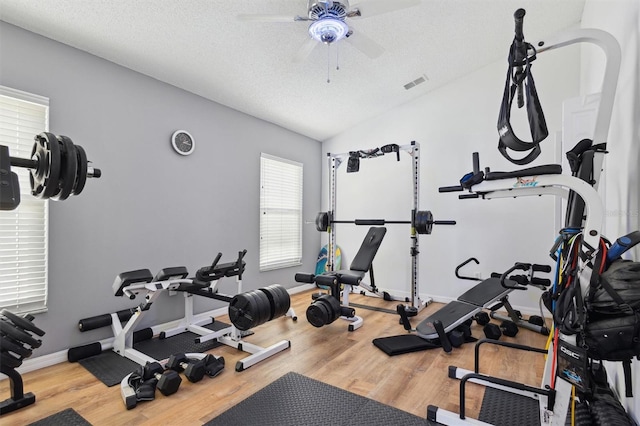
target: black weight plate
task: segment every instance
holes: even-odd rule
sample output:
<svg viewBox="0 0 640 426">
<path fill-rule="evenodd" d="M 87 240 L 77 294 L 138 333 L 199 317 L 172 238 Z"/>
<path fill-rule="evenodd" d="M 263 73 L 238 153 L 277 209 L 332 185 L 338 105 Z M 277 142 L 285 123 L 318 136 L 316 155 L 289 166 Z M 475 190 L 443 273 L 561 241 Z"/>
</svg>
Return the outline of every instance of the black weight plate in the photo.
<svg viewBox="0 0 640 426">
<path fill-rule="evenodd" d="M 22 359 L 18 359 L 5 352 L 1 352 L 3 353 L 0 353 L 0 363 L 9 367 L 10 368 L 15 368 L 19 367 L 22 363 Z"/>
<path fill-rule="evenodd" d="M 78 161 L 75 146 L 69 137 L 60 135 L 59 140 L 61 144 L 61 162 L 60 175 L 58 184 L 60 189 L 58 194 L 57 194 L 51 198 L 61 201 L 66 200 L 71 193 L 75 185 L 77 172 L 77 165 Z"/>
<path fill-rule="evenodd" d="M 88 162 L 87 158 L 86 153 L 82 147 L 78 145 L 75 145 L 77 156 L 77 175 L 75 184 L 72 192 L 74 196 L 75 195 L 79 195 L 82 191 L 85 185 L 87 177 L 88 167 Z"/>
<path fill-rule="evenodd" d="M 25 343 L 33 348 L 37 348 L 41 346 L 41 341 L 34 338 L 26 332 L 18 328 L 11 323 L 3 319 L 0 319 L 0 331 L 10 337 L 19 342 Z"/>
<path fill-rule="evenodd" d="M 429 211 L 417 211 L 415 215 L 414 225 L 417 233 L 420 234 L 431 234 L 432 230 L 433 222 L 433 214 Z"/>
<path fill-rule="evenodd" d="M 267 296 L 264 292 L 257 290 L 251 292 L 258 301 L 258 306 L 260 313 L 260 321 L 256 325 L 256 326 L 264 323 L 270 320 L 271 310 L 271 304 Z"/>
<path fill-rule="evenodd" d="M 5 309 L 0 312 L 0 313 L 10 320 L 16 325 L 21 328 L 32 332 L 40 336 L 44 336 L 45 332 L 37 327 L 30 321 Z"/>
<path fill-rule="evenodd" d="M 31 356 L 32 352 L 30 349 L 26 348 L 20 344 L 15 342 L 7 336 L 0 336 L 0 350 L 5 351 L 10 351 L 15 353 L 25 358 Z"/>
<path fill-rule="evenodd" d="M 35 142 L 32 151 L 32 159 L 39 161 L 39 167 L 35 170 L 31 170 L 30 175 L 32 193 L 36 198 L 46 199 L 50 198 L 58 192 L 58 180 L 60 173 L 60 165 L 61 161 L 60 146 L 56 136 L 51 133 L 43 132 L 35 137 Z"/>
<path fill-rule="evenodd" d="M 327 212 L 319 212 L 316 217 L 315 224 L 316 222 L 316 229 L 321 232 L 327 231 L 329 224 L 329 216 Z"/>
<path fill-rule="evenodd" d="M 242 331 L 248 330 L 256 325 L 258 317 L 253 317 L 258 314 L 256 300 L 248 293 L 241 293 L 235 296 L 234 296 L 229 305 L 228 312 L 230 320 L 235 327 Z"/>
<path fill-rule="evenodd" d="M 267 298 L 269 302 L 269 308 L 270 306 L 268 321 L 271 321 L 274 317 L 274 315 L 276 311 L 276 304 L 278 303 L 276 300 L 277 295 L 276 295 L 274 290 L 268 287 L 264 288 L 262 288 L 258 289 L 258 291 L 263 293 Z"/>
<path fill-rule="evenodd" d="M 275 309 L 274 318 L 286 315 L 290 307 L 290 297 L 287 291 L 282 285 L 275 284 L 266 288 L 272 289 L 275 294 Z"/>
</svg>

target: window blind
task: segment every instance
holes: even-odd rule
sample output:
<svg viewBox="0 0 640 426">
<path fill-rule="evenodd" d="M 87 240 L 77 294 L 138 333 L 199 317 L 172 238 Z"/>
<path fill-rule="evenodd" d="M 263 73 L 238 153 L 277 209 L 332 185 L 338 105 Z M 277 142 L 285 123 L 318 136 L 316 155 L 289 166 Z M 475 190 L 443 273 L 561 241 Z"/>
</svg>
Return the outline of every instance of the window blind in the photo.
<svg viewBox="0 0 640 426">
<path fill-rule="evenodd" d="M 260 226 L 260 271 L 289 267 L 301 264 L 302 254 L 302 207 L 303 185 L 303 164 L 276 157 L 262 153 L 261 158 Z"/>
<path fill-rule="evenodd" d="M 46 310 L 47 296 L 47 276 L 48 202 L 32 197 L 30 190 L 29 170 L 13 166 L 11 170 L 18 175 L 22 200 L 16 210 L 0 211 L 0 309 L 7 309 L 15 313 L 41 312 Z M 48 129 L 48 99 L 5 87 L 0 86 L 0 145 L 8 146 L 11 157 L 30 158 L 35 135 Z"/>
</svg>

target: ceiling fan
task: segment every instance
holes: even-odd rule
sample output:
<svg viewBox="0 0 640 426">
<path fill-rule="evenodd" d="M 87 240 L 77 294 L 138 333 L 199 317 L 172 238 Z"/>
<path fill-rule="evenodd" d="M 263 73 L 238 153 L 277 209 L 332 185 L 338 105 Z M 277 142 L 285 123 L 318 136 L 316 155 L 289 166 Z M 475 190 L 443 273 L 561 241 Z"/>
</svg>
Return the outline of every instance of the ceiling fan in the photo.
<svg viewBox="0 0 640 426">
<path fill-rule="evenodd" d="M 306 16 L 294 16 L 263 14 L 242 14 L 237 16 L 238 20 L 244 21 L 267 22 L 311 22 L 308 28 L 309 37 L 293 58 L 294 62 L 301 62 L 310 54 L 318 43 L 329 45 L 344 40 L 373 60 L 378 57 L 385 51 L 382 46 L 360 32 L 354 33 L 352 24 L 347 22 L 347 18 L 352 19 L 371 17 L 418 5 L 422 0 L 367 0 L 351 8 L 348 0 L 308 0 Z"/>
</svg>

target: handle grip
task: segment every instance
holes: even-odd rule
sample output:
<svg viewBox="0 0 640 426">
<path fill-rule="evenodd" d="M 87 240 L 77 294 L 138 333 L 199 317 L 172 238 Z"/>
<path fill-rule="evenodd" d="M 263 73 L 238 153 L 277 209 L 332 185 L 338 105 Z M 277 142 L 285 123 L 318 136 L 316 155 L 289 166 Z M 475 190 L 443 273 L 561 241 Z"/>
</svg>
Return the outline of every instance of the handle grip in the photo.
<svg viewBox="0 0 640 426">
<path fill-rule="evenodd" d="M 437 190 L 441 193 L 452 192 L 460 192 L 464 190 L 464 189 L 462 186 L 458 185 L 456 186 L 449 186 L 441 187 Z"/>
<path fill-rule="evenodd" d="M 521 41 L 525 40 L 524 39 L 523 30 L 523 19 L 526 13 L 525 9 L 519 8 L 521 9 L 516 10 L 514 14 L 515 28 L 515 34 L 516 40 Z"/>
</svg>

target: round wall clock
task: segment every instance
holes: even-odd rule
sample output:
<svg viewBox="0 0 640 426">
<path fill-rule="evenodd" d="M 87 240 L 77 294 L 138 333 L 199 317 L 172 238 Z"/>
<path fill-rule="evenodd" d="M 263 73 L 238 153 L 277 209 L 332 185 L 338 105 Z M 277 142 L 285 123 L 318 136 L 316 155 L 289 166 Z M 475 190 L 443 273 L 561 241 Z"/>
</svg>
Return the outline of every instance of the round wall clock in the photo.
<svg viewBox="0 0 640 426">
<path fill-rule="evenodd" d="M 184 130 L 178 130 L 173 133 L 171 139 L 171 143 L 175 151 L 179 154 L 184 155 L 188 155 L 194 152 L 195 146 L 195 141 L 192 135 L 188 132 Z"/>
</svg>

